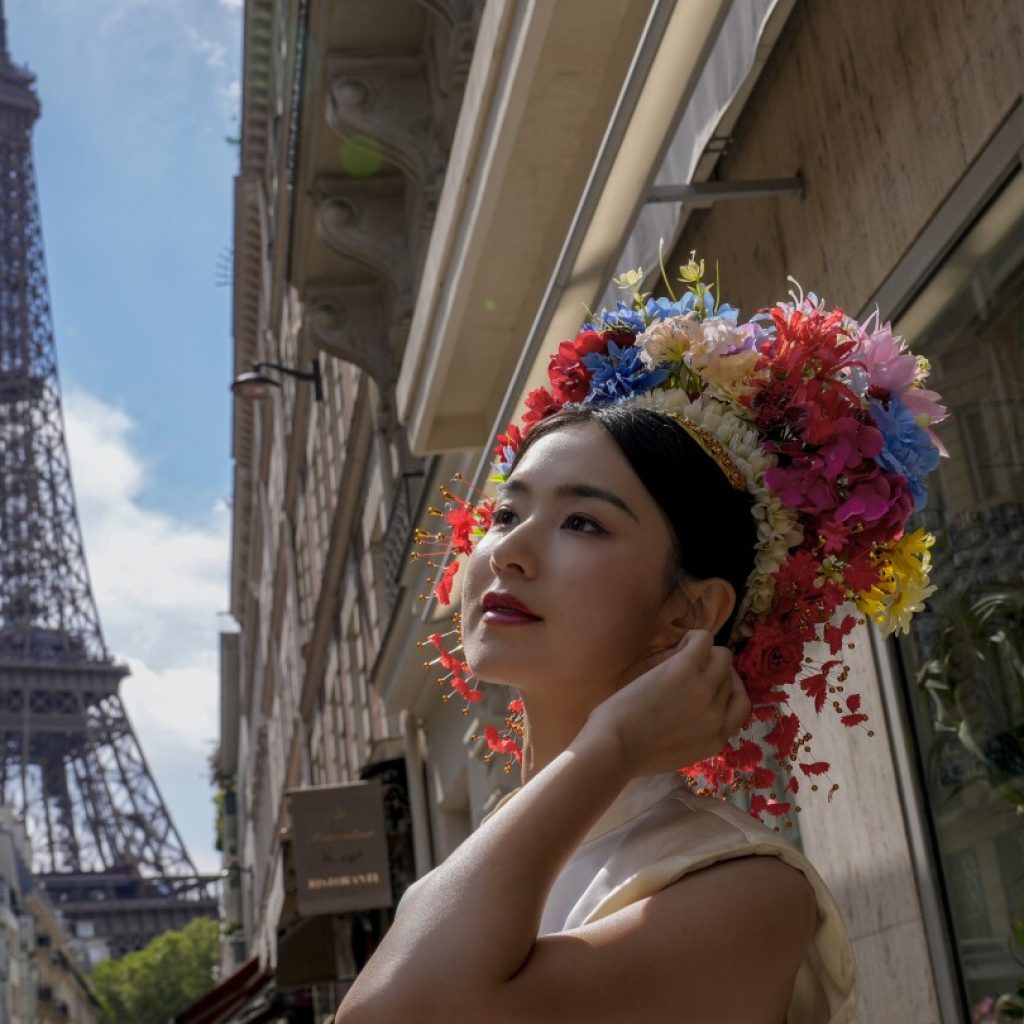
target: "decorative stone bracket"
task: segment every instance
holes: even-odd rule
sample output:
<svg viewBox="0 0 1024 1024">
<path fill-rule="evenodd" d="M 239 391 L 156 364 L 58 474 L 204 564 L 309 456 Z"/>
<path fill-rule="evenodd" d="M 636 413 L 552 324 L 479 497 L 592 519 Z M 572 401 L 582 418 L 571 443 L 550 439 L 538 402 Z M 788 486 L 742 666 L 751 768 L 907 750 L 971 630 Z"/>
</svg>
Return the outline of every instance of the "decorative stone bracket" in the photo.
<svg viewBox="0 0 1024 1024">
<path fill-rule="evenodd" d="M 435 130 L 433 102 L 423 62 L 419 57 L 379 57 L 364 59 L 337 56 L 327 59 L 328 92 L 327 122 L 343 139 L 362 134 L 379 145 L 382 156 L 409 175 L 419 190 L 434 198 L 440 190 L 445 164 L 444 150 Z"/>
<path fill-rule="evenodd" d="M 412 303 L 413 284 L 412 263 L 407 243 L 408 228 L 404 204 L 404 185 L 402 179 L 396 177 L 366 180 L 331 177 L 318 179 L 314 187 L 316 206 L 316 231 L 319 238 L 334 250 L 379 275 L 392 288 L 397 319 L 408 316 Z"/>
<path fill-rule="evenodd" d="M 334 287 L 322 292 L 314 292 L 306 299 L 304 319 L 313 345 L 327 354 L 355 365 L 372 377 L 377 386 L 385 412 L 389 414 L 393 411 L 395 382 L 397 374 L 395 352 L 392 342 L 392 329 L 385 315 L 383 297 L 379 288 L 373 285 Z"/>
</svg>

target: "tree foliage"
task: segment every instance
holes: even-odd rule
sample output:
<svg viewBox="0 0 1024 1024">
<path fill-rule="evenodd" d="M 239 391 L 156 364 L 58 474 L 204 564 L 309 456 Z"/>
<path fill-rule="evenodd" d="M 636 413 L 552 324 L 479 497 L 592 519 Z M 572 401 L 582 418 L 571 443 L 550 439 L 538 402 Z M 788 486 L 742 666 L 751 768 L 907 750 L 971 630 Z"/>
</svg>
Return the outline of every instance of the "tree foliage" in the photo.
<svg viewBox="0 0 1024 1024">
<path fill-rule="evenodd" d="M 91 972 L 92 985 L 103 1010 L 103 1024 L 164 1024 L 209 991 L 214 986 L 214 969 L 219 959 L 218 922 L 208 918 L 198 918 L 180 930 L 167 932 L 157 937 L 142 949 L 117 959 L 100 962 Z"/>
</svg>

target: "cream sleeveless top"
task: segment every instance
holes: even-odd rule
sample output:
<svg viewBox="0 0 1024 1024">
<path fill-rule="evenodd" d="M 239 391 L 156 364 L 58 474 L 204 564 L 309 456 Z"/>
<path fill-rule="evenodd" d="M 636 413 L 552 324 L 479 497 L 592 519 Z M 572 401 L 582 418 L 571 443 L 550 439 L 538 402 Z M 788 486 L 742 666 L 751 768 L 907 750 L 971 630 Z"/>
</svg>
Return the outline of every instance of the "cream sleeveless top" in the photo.
<svg viewBox="0 0 1024 1024">
<path fill-rule="evenodd" d="M 633 779 L 598 820 L 556 878 L 545 904 L 539 931 L 540 936 L 566 931 L 598 920 L 663 889 L 686 875 L 720 861 L 751 855 L 775 856 L 803 873 L 814 889 L 818 905 L 818 926 L 796 978 L 785 1024 L 846 1024 L 854 1019 L 856 975 L 854 956 L 839 909 L 822 879 L 808 860 L 778 834 L 730 803 L 694 796 L 681 777 L 674 773 Z M 491 814 L 516 796 L 517 790 L 503 797 Z"/>
</svg>

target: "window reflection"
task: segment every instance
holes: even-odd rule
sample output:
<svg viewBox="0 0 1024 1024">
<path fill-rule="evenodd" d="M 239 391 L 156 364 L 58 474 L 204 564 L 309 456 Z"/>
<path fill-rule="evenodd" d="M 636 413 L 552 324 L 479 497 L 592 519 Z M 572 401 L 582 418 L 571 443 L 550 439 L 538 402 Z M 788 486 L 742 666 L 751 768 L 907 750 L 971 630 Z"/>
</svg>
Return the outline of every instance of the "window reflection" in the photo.
<svg viewBox="0 0 1024 1024">
<path fill-rule="evenodd" d="M 937 535 L 934 579 L 940 588 L 926 612 L 916 617 L 911 636 L 899 644 L 921 773 L 937 849 L 956 951 L 974 1020 L 990 1023 L 1024 995 L 1024 174 L 1018 173 L 963 238 L 895 327 L 932 365 L 931 385 L 944 396 L 952 415 L 936 429 L 951 454 L 941 465 L 929 505 L 917 518 Z"/>
</svg>

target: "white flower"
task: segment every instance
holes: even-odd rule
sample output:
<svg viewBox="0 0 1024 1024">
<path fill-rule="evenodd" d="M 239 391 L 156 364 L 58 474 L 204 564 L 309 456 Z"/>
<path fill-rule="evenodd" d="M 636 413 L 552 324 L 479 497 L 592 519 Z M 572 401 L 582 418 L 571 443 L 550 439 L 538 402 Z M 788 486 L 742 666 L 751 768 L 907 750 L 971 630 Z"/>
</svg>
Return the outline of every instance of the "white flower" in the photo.
<svg viewBox="0 0 1024 1024">
<path fill-rule="evenodd" d="M 686 314 L 655 321 L 633 342 L 641 350 L 641 360 L 648 368 L 667 362 L 679 361 L 694 342 L 701 337 L 701 325 L 695 314 Z"/>
</svg>

